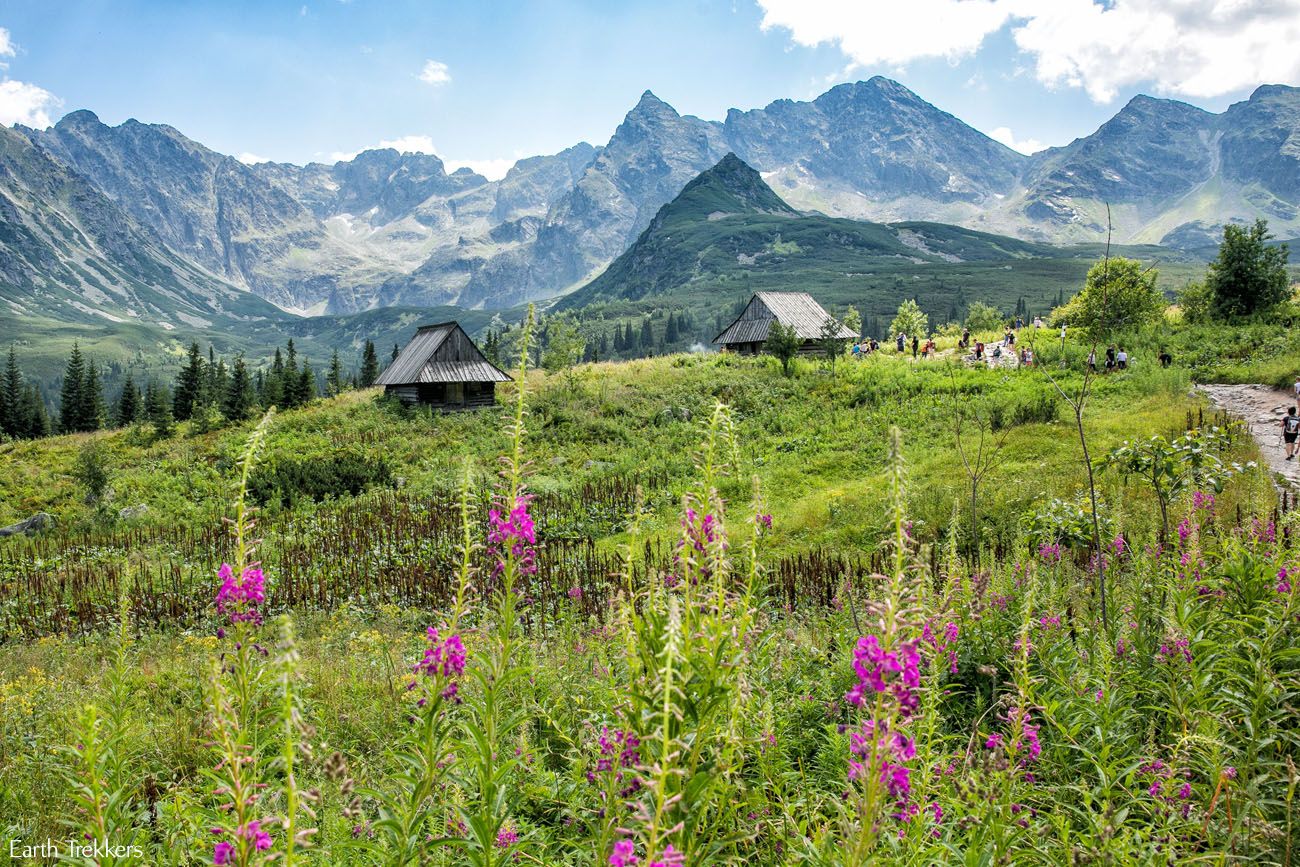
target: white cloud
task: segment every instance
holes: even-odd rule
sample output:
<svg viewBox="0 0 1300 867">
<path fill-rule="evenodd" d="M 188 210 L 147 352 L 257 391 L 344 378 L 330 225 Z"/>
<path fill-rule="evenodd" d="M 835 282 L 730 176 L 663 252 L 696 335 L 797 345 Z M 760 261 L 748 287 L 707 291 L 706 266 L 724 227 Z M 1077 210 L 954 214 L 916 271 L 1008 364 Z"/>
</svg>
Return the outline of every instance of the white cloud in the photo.
<svg viewBox="0 0 1300 867">
<path fill-rule="evenodd" d="M 15 80 L 0 80 L 0 124 L 11 125 L 19 123 L 36 128 L 46 128 L 54 123 L 48 111 L 54 110 L 63 104 L 61 100 L 49 92 L 36 85 Z"/>
<path fill-rule="evenodd" d="M 52 125 L 53 121 L 49 112 L 58 108 L 63 104 L 61 99 L 37 85 L 4 77 L 0 79 L 0 124 L 8 126 L 19 123 L 36 128 L 44 128 Z M 0 27 L 0 58 L 15 57 L 18 51 L 18 46 L 7 29 Z M 8 64 L 0 60 L 0 71 L 8 70 Z"/>
<path fill-rule="evenodd" d="M 988 133 L 989 137 L 1016 151 L 1026 154 L 1032 154 L 1047 148 L 1047 145 L 1033 138 L 1022 140 L 1016 140 L 1011 129 L 1005 126 L 996 128 Z"/>
<path fill-rule="evenodd" d="M 1054 0 L 1013 32 L 1017 46 L 1035 58 L 1037 79 L 1047 84 L 1083 87 L 1096 102 L 1110 102 L 1120 89 L 1150 82 L 1157 92 L 1195 97 L 1211 97 L 1246 89 L 1262 83 L 1294 83 L 1300 79 L 1300 6 L 1292 0 L 1117 0 L 1109 8 L 1087 0 Z"/>
<path fill-rule="evenodd" d="M 260 163 L 272 162 L 271 159 L 248 152 L 243 152 L 236 155 L 237 160 L 247 165 L 254 165 Z"/>
<path fill-rule="evenodd" d="M 902 4 L 857 0 L 757 0 L 764 11 L 761 25 L 764 30 L 778 27 L 789 30 L 795 43 L 805 46 L 834 43 L 859 65 L 899 65 L 915 59 L 931 57 L 958 57 L 975 52 L 987 35 L 999 29 L 1007 22 L 1009 14 L 1001 0 L 910 0 Z"/>
<path fill-rule="evenodd" d="M 835 44 L 856 64 L 897 66 L 916 59 L 942 57 L 952 60 L 974 54 L 989 35 L 1009 26 L 1018 49 L 1026 55 L 1038 80 L 1046 85 L 1083 88 L 1094 101 L 1107 102 L 1127 87 L 1149 86 L 1159 93 L 1197 97 L 1212 97 L 1246 89 L 1263 82 L 1293 83 L 1300 80 L 1300 4 L 1292 0 L 911 0 L 903 4 L 857 0 L 757 0 L 763 11 L 762 28 L 784 28 L 798 45 Z"/>
<path fill-rule="evenodd" d="M 431 59 L 426 61 L 418 77 L 420 81 L 433 86 L 440 86 L 449 83 L 451 79 L 449 68 L 445 63 Z"/>
</svg>

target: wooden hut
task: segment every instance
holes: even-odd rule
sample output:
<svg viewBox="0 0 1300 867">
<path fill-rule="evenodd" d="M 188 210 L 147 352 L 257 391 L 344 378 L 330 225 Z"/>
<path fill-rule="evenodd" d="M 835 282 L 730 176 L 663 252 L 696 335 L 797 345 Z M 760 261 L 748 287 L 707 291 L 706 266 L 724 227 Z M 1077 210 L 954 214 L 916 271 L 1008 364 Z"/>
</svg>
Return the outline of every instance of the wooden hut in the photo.
<svg viewBox="0 0 1300 867">
<path fill-rule="evenodd" d="M 747 354 L 757 354 L 761 352 L 773 321 L 778 321 L 787 327 L 792 327 L 803 340 L 800 353 L 823 353 L 820 341 L 824 336 L 823 330 L 832 317 L 806 292 L 759 292 L 754 294 L 740 315 L 712 341 L 726 350 Z M 859 336 L 840 323 L 837 336 L 845 340 L 854 340 Z"/>
<path fill-rule="evenodd" d="M 453 411 L 489 407 L 495 405 L 495 384 L 512 380 L 509 376 L 486 359 L 474 343 L 456 321 L 420 327 L 410 342 L 379 376 L 375 383 L 385 387 L 385 393 L 397 396 L 405 405 L 422 404 L 443 411 Z"/>
</svg>

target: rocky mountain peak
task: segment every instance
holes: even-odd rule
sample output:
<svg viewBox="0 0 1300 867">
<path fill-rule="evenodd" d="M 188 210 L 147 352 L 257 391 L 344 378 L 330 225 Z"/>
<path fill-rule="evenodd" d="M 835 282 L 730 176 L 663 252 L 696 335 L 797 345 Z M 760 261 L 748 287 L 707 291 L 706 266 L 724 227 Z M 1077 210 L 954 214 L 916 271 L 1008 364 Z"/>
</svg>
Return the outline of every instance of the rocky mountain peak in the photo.
<svg viewBox="0 0 1300 867">
<path fill-rule="evenodd" d="M 699 175 L 685 186 L 681 193 L 661 211 L 686 210 L 715 217 L 725 214 L 756 213 L 781 213 L 793 215 L 797 212 L 787 204 L 768 186 L 759 173 L 730 151 L 716 164 Z"/>
<path fill-rule="evenodd" d="M 54 128 L 59 130 L 70 129 L 90 128 L 102 126 L 100 119 L 93 111 L 86 109 L 80 109 L 69 113 L 56 123 Z"/>
</svg>

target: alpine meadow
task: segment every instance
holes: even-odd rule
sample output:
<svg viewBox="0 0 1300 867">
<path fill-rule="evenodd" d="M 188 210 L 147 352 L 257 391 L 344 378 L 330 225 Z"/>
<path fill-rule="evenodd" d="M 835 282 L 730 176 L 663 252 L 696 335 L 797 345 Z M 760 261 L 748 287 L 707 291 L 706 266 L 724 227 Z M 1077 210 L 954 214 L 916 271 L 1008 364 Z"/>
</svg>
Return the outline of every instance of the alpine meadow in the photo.
<svg viewBox="0 0 1300 867">
<path fill-rule="evenodd" d="M 1300 263 L 1291 260 L 1300 226 L 1300 11 L 1265 2 L 927 0 L 905 8 L 875 0 L 512 4 L 70 2 L 57 18 L 32 0 L 0 9 L 0 827 L 13 864 L 707 867 L 714 865 L 1300 865 Z"/>
</svg>

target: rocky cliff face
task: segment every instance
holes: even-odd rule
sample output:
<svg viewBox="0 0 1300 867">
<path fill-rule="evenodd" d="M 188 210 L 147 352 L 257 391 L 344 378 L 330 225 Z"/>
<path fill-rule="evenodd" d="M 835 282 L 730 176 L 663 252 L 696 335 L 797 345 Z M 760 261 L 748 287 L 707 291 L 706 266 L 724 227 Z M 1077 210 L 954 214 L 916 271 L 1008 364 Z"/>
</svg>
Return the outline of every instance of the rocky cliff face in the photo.
<svg viewBox="0 0 1300 867">
<path fill-rule="evenodd" d="M 876 76 L 868 81 L 839 85 L 809 103 L 781 101 L 757 111 L 729 113 L 725 126 L 727 141 L 736 152 L 761 171 L 773 172 L 797 167 L 805 172 L 813 185 L 851 188 L 867 198 L 887 199 L 919 196 L 941 202 L 958 201 L 983 202 L 1013 189 L 1028 160 L 930 104 L 896 82 Z"/>
<path fill-rule="evenodd" d="M 0 126 L 0 292 L 4 315 L 73 322 L 138 322 L 170 329 L 178 327 L 231 326 L 234 322 L 268 318 L 277 312 L 271 305 L 223 281 L 172 250 L 151 228 L 138 222 L 112 200 L 18 132 Z"/>
</svg>

